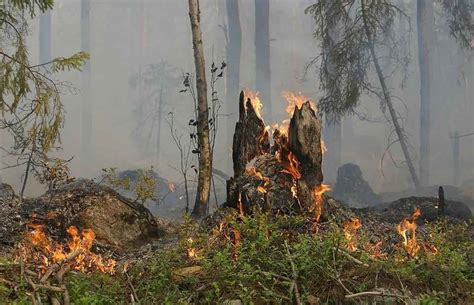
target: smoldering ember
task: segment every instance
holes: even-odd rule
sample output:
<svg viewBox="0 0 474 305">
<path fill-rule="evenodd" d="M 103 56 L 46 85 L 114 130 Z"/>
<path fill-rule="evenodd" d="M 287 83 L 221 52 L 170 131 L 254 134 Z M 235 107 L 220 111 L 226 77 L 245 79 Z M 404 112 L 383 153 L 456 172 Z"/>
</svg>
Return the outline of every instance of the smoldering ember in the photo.
<svg viewBox="0 0 474 305">
<path fill-rule="evenodd" d="M 474 3 L 470 0 L 254 0 L 189 0 L 185 1 L 149 0 L 4 0 L 0 6 L 0 150 L 0 304 L 392 304 L 474 304 L 474 90 Z"/>
</svg>

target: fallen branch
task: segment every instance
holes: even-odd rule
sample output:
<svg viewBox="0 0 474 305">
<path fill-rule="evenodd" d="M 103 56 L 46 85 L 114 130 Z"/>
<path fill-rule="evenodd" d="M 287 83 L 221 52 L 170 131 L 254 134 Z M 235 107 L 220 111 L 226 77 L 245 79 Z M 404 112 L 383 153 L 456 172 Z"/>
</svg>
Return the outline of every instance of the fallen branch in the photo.
<svg viewBox="0 0 474 305">
<path fill-rule="evenodd" d="M 46 272 L 41 278 L 40 281 L 41 283 L 45 283 L 49 278 L 52 274 L 52 273 L 57 271 L 61 266 L 74 259 L 80 254 L 84 251 L 80 248 L 70 253 L 65 259 L 58 263 L 53 264 Z"/>
<path fill-rule="evenodd" d="M 291 255 L 287 241 L 285 239 L 285 245 L 287 253 L 288 259 L 289 259 L 292 270 L 293 281 L 292 284 L 292 289 L 295 293 L 296 304 L 299 305 L 303 304 L 301 302 L 300 295 L 298 287 L 296 280 L 297 280 L 297 271 L 293 261 L 291 257 Z"/>
<path fill-rule="evenodd" d="M 371 297 L 375 296 L 386 297 L 393 297 L 401 299 L 405 299 L 408 297 L 407 296 L 396 294 L 386 292 L 383 288 L 375 291 L 369 291 L 363 292 L 347 295 L 346 294 L 345 299 L 353 299 L 365 297 Z"/>
<path fill-rule="evenodd" d="M 339 248 L 333 247 L 333 250 L 337 251 L 335 252 L 340 252 L 349 259 L 353 261 L 353 262 L 366 267 L 369 267 L 369 265 L 365 263 L 354 257 L 347 252 Z"/>
</svg>

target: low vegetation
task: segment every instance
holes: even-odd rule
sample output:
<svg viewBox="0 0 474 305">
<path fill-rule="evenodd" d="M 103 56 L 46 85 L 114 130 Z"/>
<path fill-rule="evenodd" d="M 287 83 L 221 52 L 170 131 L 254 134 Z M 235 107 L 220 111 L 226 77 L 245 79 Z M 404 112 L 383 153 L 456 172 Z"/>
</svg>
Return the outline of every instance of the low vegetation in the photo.
<svg viewBox="0 0 474 305">
<path fill-rule="evenodd" d="M 312 232 L 308 231 L 308 220 L 298 216 L 272 216 L 258 211 L 253 217 L 240 216 L 234 210 L 220 213 L 219 220 L 208 221 L 207 225 L 198 226 L 192 219 L 185 219 L 177 232 L 178 238 L 172 244 L 132 260 L 122 261 L 114 275 L 69 273 L 66 280 L 72 304 L 129 304 L 134 302 L 142 304 L 172 304 L 241 302 L 245 304 L 277 303 L 302 304 L 337 303 L 341 301 L 356 302 L 374 300 L 415 304 L 457 304 L 474 302 L 474 295 L 471 289 L 474 283 L 473 262 L 474 244 L 471 237 L 472 224 L 451 224 L 440 222 L 428 224 L 425 228 L 437 253 L 419 252 L 417 257 L 411 257 L 401 245 L 401 238 L 390 253 L 381 253 L 367 246 L 369 237 L 362 226 L 357 235 L 357 250 L 352 252 L 347 249 L 347 238 L 340 227 L 332 222 L 322 224 Z M 0 260 L 0 299 L 12 304 L 29 304 L 27 286 L 20 278 L 20 273 L 12 258 Z"/>
</svg>

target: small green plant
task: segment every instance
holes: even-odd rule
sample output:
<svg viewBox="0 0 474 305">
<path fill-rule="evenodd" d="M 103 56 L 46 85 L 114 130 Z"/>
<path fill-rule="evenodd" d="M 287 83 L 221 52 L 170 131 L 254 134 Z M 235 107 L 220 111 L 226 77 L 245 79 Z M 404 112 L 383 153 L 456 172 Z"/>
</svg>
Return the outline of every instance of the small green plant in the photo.
<svg viewBox="0 0 474 305">
<path fill-rule="evenodd" d="M 102 169 L 103 173 L 103 181 L 105 180 L 111 187 L 119 190 L 132 191 L 136 194 L 135 202 L 140 202 L 143 204 L 149 199 L 159 203 L 159 198 L 155 195 L 156 186 L 157 182 L 153 175 L 153 166 L 149 170 L 138 169 L 138 175 L 136 181 L 132 182 L 130 178 L 131 177 L 121 176 L 117 173 L 117 169 L 115 168 Z"/>
</svg>

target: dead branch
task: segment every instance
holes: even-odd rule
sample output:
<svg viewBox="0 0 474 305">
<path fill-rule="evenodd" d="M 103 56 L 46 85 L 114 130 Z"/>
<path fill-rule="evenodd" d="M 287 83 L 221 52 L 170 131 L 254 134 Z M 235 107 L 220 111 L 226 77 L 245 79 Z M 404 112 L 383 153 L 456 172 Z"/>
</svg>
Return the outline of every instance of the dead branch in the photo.
<svg viewBox="0 0 474 305">
<path fill-rule="evenodd" d="M 69 262 L 74 259 L 80 254 L 84 251 L 80 248 L 72 252 L 62 261 L 58 263 L 53 264 L 40 279 L 40 283 L 45 283 L 53 273 L 57 271 L 63 265 Z"/>
<path fill-rule="evenodd" d="M 346 294 L 345 299 L 353 299 L 365 297 L 372 297 L 376 296 L 387 297 L 392 297 L 404 300 L 408 297 L 404 295 L 395 294 L 387 292 L 383 289 L 378 289 L 380 290 L 373 291 L 369 291 L 363 292 L 347 295 Z"/>
<path fill-rule="evenodd" d="M 290 290 L 293 290 L 295 294 L 296 304 L 298 305 L 302 305 L 300 295 L 297 283 L 297 279 L 298 275 L 297 274 L 297 270 L 295 265 L 292 259 L 288 244 L 286 240 L 285 241 L 285 245 L 288 258 L 289 259 L 292 271 L 292 275 L 293 279 L 292 284 L 292 289 Z"/>
<path fill-rule="evenodd" d="M 342 253 L 345 256 L 352 261 L 357 264 L 362 265 L 366 267 L 369 267 L 369 265 L 352 256 L 347 252 L 339 248 L 333 247 L 333 249 L 334 251 Z"/>
</svg>

